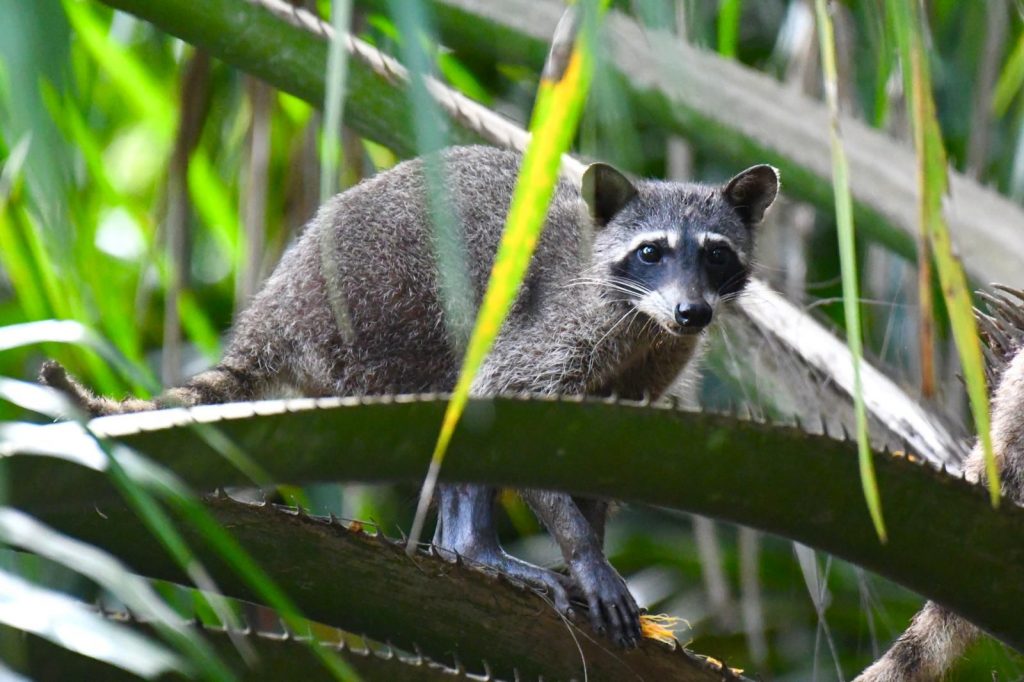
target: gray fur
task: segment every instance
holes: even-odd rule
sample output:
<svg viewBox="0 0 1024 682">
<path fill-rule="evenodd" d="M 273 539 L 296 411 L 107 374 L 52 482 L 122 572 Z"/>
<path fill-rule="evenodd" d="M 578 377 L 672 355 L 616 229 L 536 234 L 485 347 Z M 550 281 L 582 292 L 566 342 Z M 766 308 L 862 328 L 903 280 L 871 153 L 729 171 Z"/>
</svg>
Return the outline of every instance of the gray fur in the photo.
<svg viewBox="0 0 1024 682">
<path fill-rule="evenodd" d="M 1011 296 L 987 297 L 995 317 L 978 314 L 988 347 L 989 369 L 996 380 L 991 399 L 991 430 L 993 449 L 1000 469 L 1002 494 L 1017 504 L 1024 504 L 1024 365 L 1024 298 L 1020 293 L 1001 288 Z M 950 669 L 967 648 L 982 632 L 975 626 L 935 602 L 928 602 L 914 618 L 907 629 L 884 655 L 856 678 L 855 682 L 925 682 L 938 679 Z M 987 480 L 981 446 L 976 444 L 966 462 L 965 471 L 968 480 L 983 485 Z"/>
<path fill-rule="evenodd" d="M 353 395 L 447 391 L 453 387 L 461 358 L 446 329 L 467 326 L 442 322 L 421 159 L 403 163 L 329 200 L 317 213 L 237 322 L 221 364 L 152 403 L 134 400 L 118 405 L 107 400 L 86 404 L 96 414 L 277 396 L 287 389 L 308 396 Z M 660 393 L 696 352 L 699 337 L 675 335 L 631 312 L 622 295 L 603 283 L 608 264 L 632 235 L 654 227 L 684 232 L 712 227 L 738 244 L 745 264 L 753 245 L 752 229 L 742 222 L 717 186 L 647 181 L 636 183 L 637 195 L 605 229 L 589 227 L 579 189 L 562 180 L 556 188 L 547 224 L 518 299 L 474 388 L 477 393 L 528 392 L 552 394 Z M 474 303 L 481 301 L 518 172 L 520 154 L 486 147 L 462 147 L 444 151 L 446 179 L 462 230 Z M 353 329 L 348 341 L 336 323 L 332 291 L 347 313 Z M 582 235 L 594 229 L 591 261 L 584 264 Z M 324 271 L 337 273 L 338 281 L 327 286 Z"/>
<path fill-rule="evenodd" d="M 596 166 L 587 175 L 587 196 L 566 180 L 558 182 L 542 236 L 514 306 L 471 390 L 478 395 L 514 392 L 658 397 L 695 355 L 710 312 L 696 324 L 680 312 L 680 305 L 700 301 L 706 312 L 740 294 L 748 273 L 756 223 L 777 194 L 778 178 L 773 168 L 759 166 L 736 177 L 728 187 L 646 181 L 634 184 L 609 166 Z M 287 390 L 310 396 L 443 392 L 454 388 L 465 339 L 453 338 L 452 331 L 469 328 L 475 311 L 462 309 L 463 319 L 444 318 L 422 160 L 412 159 L 335 197 L 323 206 L 236 323 L 222 363 L 152 402 L 98 399 L 52 368 L 42 379 L 69 392 L 93 414 L 136 411 L 170 404 L 189 405 L 271 397 Z M 622 579 L 607 562 L 602 551 L 604 503 L 578 502 L 563 493 L 522 492 L 562 549 L 573 580 L 509 557 L 498 545 L 492 518 L 493 490 L 467 485 L 441 487 L 437 544 L 551 590 L 557 608 L 568 610 L 568 588 L 580 590 L 596 627 L 627 646 L 639 640 L 639 612 Z M 464 147 L 443 151 L 444 179 L 461 233 L 473 308 L 482 300 L 518 173 L 520 154 L 485 147 Z M 623 247 L 652 232 L 665 233 L 664 242 L 676 245 L 650 269 Z M 728 270 L 709 266 L 709 232 L 728 256 Z M 640 273 L 634 278 L 612 276 L 619 271 Z"/>
</svg>

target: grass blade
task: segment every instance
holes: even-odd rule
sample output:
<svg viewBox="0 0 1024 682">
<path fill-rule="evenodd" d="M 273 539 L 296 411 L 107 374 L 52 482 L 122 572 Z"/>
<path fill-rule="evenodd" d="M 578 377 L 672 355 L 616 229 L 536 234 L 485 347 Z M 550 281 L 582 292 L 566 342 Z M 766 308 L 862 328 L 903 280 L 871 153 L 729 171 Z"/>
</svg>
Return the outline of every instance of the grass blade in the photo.
<svg viewBox="0 0 1024 682">
<path fill-rule="evenodd" d="M 111 622 L 82 603 L 63 594 L 39 587 L 7 572 L 0 570 L 0 622 L 23 631 L 32 633 L 80 654 L 100 660 L 146 678 L 155 678 L 166 672 L 181 670 L 184 666 L 171 652 L 124 627 Z"/>
<path fill-rule="evenodd" d="M 570 146 L 588 90 L 592 67 L 592 56 L 587 36 L 579 36 L 580 6 L 572 5 L 559 23 L 540 85 L 530 126 L 531 138 L 526 150 L 501 241 L 453 395 L 448 405 L 421 494 L 407 549 L 411 553 L 415 551 L 444 456 L 469 397 L 472 382 L 484 362 L 511 307 L 540 235 L 558 175 L 562 155 Z"/>
<path fill-rule="evenodd" d="M 347 76 L 347 53 L 345 42 L 351 17 L 351 4 L 349 0 L 333 0 L 331 14 L 333 31 L 328 49 L 327 79 L 324 98 L 324 118 L 320 149 L 320 202 L 324 202 L 338 191 L 338 170 L 341 159 L 341 122 L 345 92 L 344 87 Z M 350 339 L 354 333 L 347 305 L 341 292 L 335 284 L 341 280 L 336 262 L 330 255 L 332 244 L 330 238 L 320 241 L 321 263 L 328 286 L 328 296 L 338 328 L 343 338 Z"/>
<path fill-rule="evenodd" d="M 118 369 L 120 373 L 151 390 L 155 388 L 153 381 L 122 357 L 120 353 L 90 328 L 74 320 L 39 320 L 32 322 L 10 325 L 0 328 L 0 352 L 24 346 L 45 343 L 60 343 L 86 346 Z"/>
<path fill-rule="evenodd" d="M 220 526 L 212 515 L 192 494 L 183 482 L 170 472 L 156 465 L 123 446 L 114 446 L 109 452 L 110 469 L 116 476 L 124 475 L 136 481 L 145 481 L 147 493 L 151 493 L 173 507 L 223 558 L 282 619 L 294 633 L 304 633 L 308 628 L 308 622 L 302 617 L 294 603 L 226 530 Z M 335 678 L 347 682 L 359 682 L 360 678 L 347 662 L 335 653 L 319 645 L 312 637 L 305 641 L 310 650 L 332 674 Z M 226 604 L 218 608 L 217 601 L 224 601 L 222 597 L 209 601 L 223 621 Z M 101 447 L 107 448 L 105 441 L 97 440 Z"/>
<path fill-rule="evenodd" d="M 816 0 L 815 4 L 821 49 L 826 98 L 830 115 L 830 135 L 835 202 L 839 244 L 846 335 L 854 366 L 854 400 L 859 466 L 864 496 L 878 537 L 884 543 L 887 538 L 873 462 L 871 455 L 860 367 L 863 356 L 853 215 L 846 157 L 840 133 L 837 72 L 833 26 L 826 0 Z"/>
<path fill-rule="evenodd" d="M 736 58 L 739 39 L 740 23 L 742 11 L 742 0 L 722 0 L 719 13 L 717 27 L 718 52 L 724 57 Z"/>
<path fill-rule="evenodd" d="M 917 153 L 920 221 L 932 251 L 961 364 L 979 440 L 983 450 L 987 483 L 993 507 L 999 505 L 1000 483 L 998 466 L 992 449 L 987 385 L 980 340 L 972 307 L 971 295 L 962 266 L 954 251 L 942 205 L 948 192 L 947 158 L 933 98 L 927 54 L 923 45 L 923 20 L 917 4 L 890 0 L 889 9 L 895 24 L 903 63 L 904 79 Z"/>
<path fill-rule="evenodd" d="M 432 226 L 432 249 L 439 275 L 440 295 L 447 332 L 455 348 L 465 349 L 471 333 L 470 324 L 473 309 L 472 288 L 466 267 L 464 240 L 449 197 L 445 180 L 446 171 L 439 153 L 448 143 L 448 131 L 444 116 L 427 85 L 426 75 L 434 61 L 427 52 L 425 39 L 432 39 L 432 22 L 421 0 L 415 2 L 391 0 L 389 6 L 399 32 L 402 59 L 408 67 L 410 82 L 409 93 L 417 150 L 423 157 L 427 189 L 427 206 Z"/>
<path fill-rule="evenodd" d="M 321 174 L 320 183 L 320 199 L 322 204 L 338 191 L 338 175 L 341 158 L 341 124 L 344 101 L 348 54 L 345 44 L 351 17 L 351 0 L 331 0 L 331 23 L 334 29 L 334 33 L 330 41 L 325 89 L 324 112 L 320 151 Z"/>
<path fill-rule="evenodd" d="M 133 574 L 116 558 L 92 546 L 61 534 L 20 511 L 8 508 L 0 508 L 0 540 L 9 545 L 16 546 L 59 563 L 101 585 L 135 613 L 150 619 L 154 626 L 164 637 L 190 656 L 198 670 L 204 670 L 221 679 L 231 678 L 231 674 L 206 642 L 160 599 L 145 580 Z"/>
<path fill-rule="evenodd" d="M 998 117 L 1005 115 L 1014 99 L 1024 83 L 1024 31 L 1019 36 L 1014 48 L 1001 72 L 993 93 L 992 102 L 992 112 Z"/>
</svg>

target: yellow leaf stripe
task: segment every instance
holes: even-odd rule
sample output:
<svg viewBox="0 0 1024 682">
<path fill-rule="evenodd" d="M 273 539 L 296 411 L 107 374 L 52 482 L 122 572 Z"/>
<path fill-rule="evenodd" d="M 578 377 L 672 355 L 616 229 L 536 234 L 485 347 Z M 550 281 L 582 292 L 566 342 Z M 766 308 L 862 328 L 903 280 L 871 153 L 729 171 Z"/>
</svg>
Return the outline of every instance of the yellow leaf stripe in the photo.
<svg viewBox="0 0 1024 682">
<path fill-rule="evenodd" d="M 481 306 L 469 341 L 459 377 L 446 411 L 421 494 L 407 549 L 410 554 L 415 551 L 443 459 L 468 400 L 473 381 L 484 362 L 514 301 L 540 235 L 558 176 L 562 156 L 568 149 L 574 136 L 592 75 L 592 58 L 587 41 L 576 36 L 567 64 L 557 80 L 541 79 L 530 127 L 531 137 L 524 155 L 512 202 Z M 569 12 L 577 11 L 577 7 L 570 7 Z"/>
<path fill-rule="evenodd" d="M 922 38 L 923 19 L 917 4 L 890 0 L 890 9 L 895 20 L 905 72 L 905 86 L 913 126 L 918 162 L 919 208 L 922 227 L 927 233 L 960 359 L 976 428 L 983 451 L 988 485 L 992 505 L 997 508 L 1000 497 L 1000 483 L 998 465 L 992 449 L 987 385 L 980 340 L 973 312 L 970 291 L 961 263 L 955 254 L 942 208 L 943 199 L 948 192 L 947 160 L 931 90 L 930 75 Z"/>
</svg>

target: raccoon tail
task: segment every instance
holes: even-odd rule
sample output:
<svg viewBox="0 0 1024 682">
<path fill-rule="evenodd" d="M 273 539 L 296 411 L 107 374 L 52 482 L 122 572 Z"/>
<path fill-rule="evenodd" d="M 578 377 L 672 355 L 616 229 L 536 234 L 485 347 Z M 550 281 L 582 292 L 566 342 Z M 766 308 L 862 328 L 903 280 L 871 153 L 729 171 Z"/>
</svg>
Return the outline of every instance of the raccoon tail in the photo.
<svg viewBox="0 0 1024 682">
<path fill-rule="evenodd" d="M 928 602 L 915 616 L 907 629 L 882 657 L 859 675 L 853 682 L 928 682 L 939 679 L 956 661 L 979 633 L 976 627 L 934 602 Z"/>
<path fill-rule="evenodd" d="M 131 397 L 120 401 L 96 395 L 82 385 L 66 371 L 64 367 L 55 361 L 47 361 L 41 367 L 39 379 L 40 383 L 61 391 L 81 410 L 93 417 L 117 414 L 133 413 L 170 407 L 184 407 L 202 404 L 213 404 L 256 398 L 261 381 L 253 374 L 221 365 L 196 375 L 183 386 L 171 389 L 153 400 L 144 400 Z"/>
<path fill-rule="evenodd" d="M 987 347 L 986 352 L 991 385 L 996 386 L 991 402 L 993 449 L 1000 466 L 1003 493 L 1018 503 L 1024 503 L 1024 412 L 1024 293 L 999 286 L 997 295 L 981 294 L 988 302 L 992 317 L 978 312 L 978 320 Z M 934 602 L 928 602 L 885 655 L 856 678 L 854 682 L 914 682 L 939 679 L 956 661 L 971 642 L 980 635 L 979 629 Z M 965 464 L 966 478 L 975 482 L 985 482 L 983 455 L 977 444 Z"/>
<path fill-rule="evenodd" d="M 54 361 L 47 361 L 42 365 L 39 376 L 40 383 L 62 392 L 79 409 L 91 416 L 98 416 L 143 411 L 157 409 L 154 402 L 131 398 L 121 401 L 103 397 L 97 396 L 66 372 L 65 367 Z"/>
</svg>

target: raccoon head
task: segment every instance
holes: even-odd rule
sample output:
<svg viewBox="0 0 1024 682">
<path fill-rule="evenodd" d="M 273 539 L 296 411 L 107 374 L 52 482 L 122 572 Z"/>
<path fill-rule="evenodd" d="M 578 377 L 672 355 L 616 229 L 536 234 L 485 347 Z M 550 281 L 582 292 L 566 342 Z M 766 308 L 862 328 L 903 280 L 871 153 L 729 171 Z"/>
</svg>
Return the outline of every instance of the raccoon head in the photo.
<svg viewBox="0 0 1024 682">
<path fill-rule="evenodd" d="M 608 297 L 632 306 L 672 334 L 697 334 L 711 322 L 716 306 L 739 295 L 749 278 L 756 227 L 777 195 L 779 184 L 778 170 L 766 164 L 744 170 L 722 186 L 652 181 L 634 183 L 609 165 L 593 163 L 583 175 L 582 195 L 595 226 L 592 266 Z"/>
</svg>

